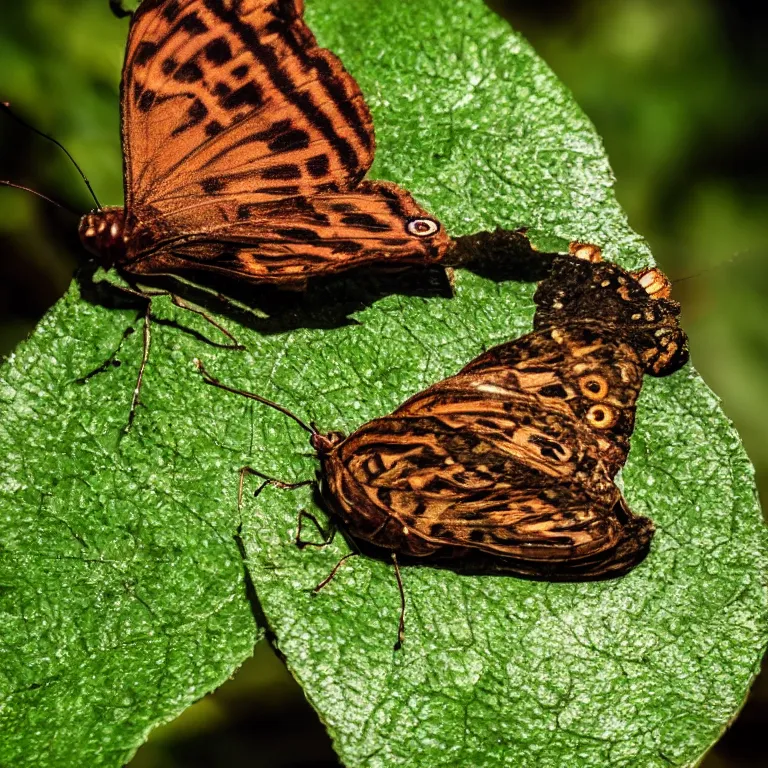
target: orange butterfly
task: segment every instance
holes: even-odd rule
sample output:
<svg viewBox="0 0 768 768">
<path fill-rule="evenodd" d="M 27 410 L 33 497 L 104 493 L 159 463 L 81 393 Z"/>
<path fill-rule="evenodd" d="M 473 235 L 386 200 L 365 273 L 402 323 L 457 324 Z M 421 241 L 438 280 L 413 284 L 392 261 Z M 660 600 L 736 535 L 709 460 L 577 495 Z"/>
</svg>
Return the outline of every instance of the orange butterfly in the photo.
<svg viewBox="0 0 768 768">
<path fill-rule="evenodd" d="M 451 242 L 438 221 L 428 215 L 408 192 L 389 182 L 362 181 L 373 160 L 375 143 L 371 116 L 358 85 L 334 54 L 320 47 L 302 18 L 303 0 L 145 0 L 132 17 L 121 86 L 122 134 L 125 163 L 125 207 L 100 208 L 82 217 L 80 239 L 106 269 L 114 265 L 126 278 L 192 271 L 209 271 L 248 281 L 302 288 L 309 277 L 332 274 L 360 266 L 401 266 L 440 262 Z M 127 16 L 113 0 L 112 9 Z"/>
<path fill-rule="evenodd" d="M 241 348 L 232 335 L 213 318 L 169 292 L 138 288 L 136 280 L 143 277 L 205 271 L 255 283 L 296 289 L 305 287 L 309 278 L 335 274 L 357 267 L 399 268 L 442 262 L 452 242 L 437 220 L 429 216 L 405 190 L 390 182 L 362 180 L 373 162 L 375 142 L 371 115 L 357 84 L 333 52 L 320 48 L 303 19 L 303 0 L 145 0 L 134 14 L 123 9 L 120 0 L 109 0 L 117 17 L 132 16 L 121 85 L 121 104 L 125 207 L 100 207 L 81 218 L 79 238 L 104 269 L 115 268 L 131 287 L 121 289 L 147 302 L 144 318 L 144 349 L 127 425 L 133 422 L 149 352 L 151 298 L 167 294 L 176 305 L 200 315 Z M 62 147 L 60 143 L 17 118 L 25 126 Z M 109 361 L 81 381 L 107 368 Z M 67 151 L 91 192 L 89 183 Z"/>
</svg>

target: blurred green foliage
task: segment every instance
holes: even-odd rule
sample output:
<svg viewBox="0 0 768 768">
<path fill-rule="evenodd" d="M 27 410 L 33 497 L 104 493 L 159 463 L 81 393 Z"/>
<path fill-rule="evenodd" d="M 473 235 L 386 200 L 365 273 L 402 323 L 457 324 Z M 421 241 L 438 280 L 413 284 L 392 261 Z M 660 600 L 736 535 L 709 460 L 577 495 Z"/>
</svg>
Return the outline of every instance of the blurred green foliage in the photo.
<svg viewBox="0 0 768 768">
<path fill-rule="evenodd" d="M 726 412 L 734 419 L 755 464 L 761 486 L 768 480 L 768 405 L 764 396 L 768 379 L 768 326 L 765 305 L 768 283 L 767 166 L 763 135 L 768 101 L 765 97 L 765 11 L 738 0 L 543 0 L 487 0 L 529 38 L 598 127 L 618 179 L 617 194 L 634 228 L 648 238 L 657 261 L 673 279 L 689 278 L 675 286 L 691 341 L 693 362 L 724 401 Z M 29 0 L 4 6 L 0 37 L 0 71 L 4 72 L 1 99 L 10 101 L 21 115 L 62 141 L 80 162 L 103 203 L 119 203 L 123 194 L 119 139 L 118 82 L 127 23 L 114 20 L 104 0 Z M 205 765 L 200 744 L 222 744 L 224 765 L 332 765 L 327 743 L 316 749 L 312 764 L 305 749 L 280 762 L 237 761 L 240 752 L 254 756 L 250 748 L 287 729 L 301 734 L 311 713 L 276 661 L 266 653 L 218 695 L 161 732 L 137 755 L 135 766 Z M 0 351 L 8 352 L 65 289 L 80 252 L 74 217 L 23 193 L 0 188 Z M 78 175 L 56 148 L 3 118 L 0 122 L 0 177 L 23 183 L 86 211 L 91 203 Z M 768 686 L 758 686 L 732 733 L 704 764 L 709 768 L 744 768 L 766 764 L 760 747 L 751 748 L 750 736 L 762 740 Z M 252 703 L 259 700 L 271 703 L 270 717 Z M 262 724 L 258 735 L 242 736 Z"/>
<path fill-rule="evenodd" d="M 119 202 L 123 198 L 117 95 L 127 23 L 118 23 L 100 0 L 71 0 L 65 4 L 54 0 L 34 0 L 30 2 L 4 5 L 0 34 L 0 69 L 4 74 L 0 98 L 39 129 L 53 134 L 79 161 L 103 202 Z M 0 188 L 0 319 L 0 351 L 7 352 L 31 329 L 38 317 L 65 291 L 80 252 L 76 231 L 77 218 L 20 191 Z M 4 115 L 0 117 L 0 177 L 29 186 L 84 211 L 93 206 L 86 189 L 70 162 L 55 146 L 28 132 Z"/>
</svg>

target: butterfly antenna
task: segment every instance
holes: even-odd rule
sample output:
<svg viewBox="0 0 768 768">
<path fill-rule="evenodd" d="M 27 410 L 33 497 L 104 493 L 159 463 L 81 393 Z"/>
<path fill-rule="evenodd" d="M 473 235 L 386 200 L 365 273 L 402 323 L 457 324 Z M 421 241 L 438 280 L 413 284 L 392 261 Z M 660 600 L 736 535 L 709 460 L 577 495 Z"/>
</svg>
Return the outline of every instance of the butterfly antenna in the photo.
<svg viewBox="0 0 768 768">
<path fill-rule="evenodd" d="M 9 102 L 0 102 L 0 106 L 8 115 L 22 126 L 54 144 L 63 151 L 79 173 L 85 184 L 98 209 L 102 207 L 88 179 L 85 175 L 82 169 L 68 150 L 58 140 L 34 127 L 16 114 L 11 108 Z"/>
<path fill-rule="evenodd" d="M 264 404 L 282 413 L 292 419 L 306 431 L 312 434 L 319 434 L 318 430 L 313 426 L 308 425 L 297 416 L 286 408 L 257 394 L 230 387 L 222 383 L 208 372 L 201 361 L 195 357 L 194 362 L 203 377 L 203 380 L 208 384 L 232 393 L 240 395 Z"/>
<path fill-rule="evenodd" d="M 25 191 L 30 193 L 50 203 L 79 217 L 81 214 L 73 208 L 65 204 L 55 200 L 37 191 L 27 187 L 5 180 L 0 180 L 0 186 L 4 186 Z"/>
</svg>

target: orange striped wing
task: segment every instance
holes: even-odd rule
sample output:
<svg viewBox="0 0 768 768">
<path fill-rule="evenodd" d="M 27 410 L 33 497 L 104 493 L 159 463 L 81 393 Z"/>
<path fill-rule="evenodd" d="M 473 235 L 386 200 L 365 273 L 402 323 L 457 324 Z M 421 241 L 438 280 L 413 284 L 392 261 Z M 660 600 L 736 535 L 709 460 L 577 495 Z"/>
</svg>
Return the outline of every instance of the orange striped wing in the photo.
<svg viewBox="0 0 768 768">
<path fill-rule="evenodd" d="M 182 235 L 164 245 L 161 251 L 139 256 L 130 266 L 135 274 L 199 270 L 287 286 L 301 286 L 309 278 L 371 264 L 380 269 L 439 261 L 449 242 L 447 235 L 440 230 L 422 242 L 407 229 L 411 223 L 422 221 L 419 207 L 407 192 L 385 182 L 362 182 L 353 193 L 326 193 L 307 198 L 291 198 L 268 205 L 239 203 L 237 221 L 212 225 L 205 234 Z"/>
<path fill-rule="evenodd" d="M 295 282 L 307 276 L 371 262 L 429 263 L 441 257 L 450 240 L 408 193 L 392 184 L 360 184 L 374 158 L 374 136 L 371 116 L 358 86 L 334 54 L 319 47 L 304 21 L 302 0 L 145 0 L 132 20 L 122 82 L 123 139 L 125 156 L 128 251 L 121 269 L 138 274 L 187 268 L 209 269 L 261 281 Z"/>
</svg>

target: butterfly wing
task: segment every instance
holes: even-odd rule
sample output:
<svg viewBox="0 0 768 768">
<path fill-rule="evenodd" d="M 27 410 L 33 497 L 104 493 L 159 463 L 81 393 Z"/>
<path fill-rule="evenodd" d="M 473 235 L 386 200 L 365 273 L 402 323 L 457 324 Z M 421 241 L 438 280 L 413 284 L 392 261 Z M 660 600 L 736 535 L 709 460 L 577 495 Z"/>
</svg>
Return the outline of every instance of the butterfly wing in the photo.
<svg viewBox="0 0 768 768">
<path fill-rule="evenodd" d="M 327 497 L 341 517 L 348 508 L 358 513 L 345 519 L 352 534 L 379 546 L 396 545 L 397 550 L 426 559 L 475 558 L 494 568 L 524 575 L 597 577 L 625 572 L 645 556 L 653 529 L 649 521 L 631 515 L 612 479 L 617 468 L 602 437 L 579 418 L 581 396 L 559 367 L 543 364 L 563 352 L 549 334 L 533 334 L 486 353 L 463 372 L 429 388 L 399 407 L 391 416 L 371 421 L 342 442 L 326 460 Z M 595 349 L 576 360 L 577 365 L 598 363 L 601 350 Z M 634 410 L 634 399 L 626 399 L 626 388 L 622 396 L 625 410 Z M 495 365 L 498 359 L 517 360 L 515 365 Z"/>
<path fill-rule="evenodd" d="M 361 182 L 354 191 L 317 194 L 311 197 L 296 197 L 269 204 L 239 202 L 234 221 L 199 221 L 191 234 L 168 235 L 161 249 L 138 254 L 131 262 L 130 271 L 135 274 L 200 270 L 267 283 L 301 286 L 307 278 L 371 264 L 379 268 L 401 268 L 410 264 L 438 263 L 450 241 L 446 233 L 440 229 L 427 238 L 408 232 L 408 223 L 426 215 L 406 191 L 386 182 Z M 207 207 L 199 207 L 195 215 L 207 215 Z M 179 227 L 189 225 L 189 221 L 181 221 Z"/>
<path fill-rule="evenodd" d="M 393 185 L 358 186 L 373 161 L 374 139 L 372 119 L 359 87 L 334 54 L 319 47 L 304 21 L 302 0 L 145 0 L 132 19 L 122 81 L 122 108 L 128 236 L 131 243 L 124 270 L 141 274 L 176 267 L 211 268 L 248 277 L 281 276 L 274 262 L 302 260 L 308 249 L 297 230 L 306 229 L 335 243 L 316 253 L 320 266 L 335 263 L 334 245 L 354 241 L 369 260 L 391 247 L 386 238 L 408 241 L 408 245 L 392 245 L 394 258 L 404 255 L 428 262 L 447 239 L 409 235 L 405 230 L 409 219 L 427 216 L 407 194 Z M 359 214 L 381 223 L 378 240 L 359 227 Z M 306 208 L 315 208 L 314 223 L 307 223 Z M 346 205 L 352 213 L 335 217 Z"/>
<path fill-rule="evenodd" d="M 310 195 L 332 184 L 337 189 L 349 189 L 362 179 L 373 159 L 374 141 L 371 116 L 358 86 L 333 53 L 319 47 L 302 18 L 303 5 L 300 0 L 144 0 L 132 20 L 123 75 L 122 92 L 127 208 L 148 203 L 163 212 L 184 206 L 183 198 L 199 198 L 201 192 L 226 191 L 229 196 L 248 193 L 266 201 L 286 195 L 278 189 L 289 185 L 296 195 Z"/>
</svg>

